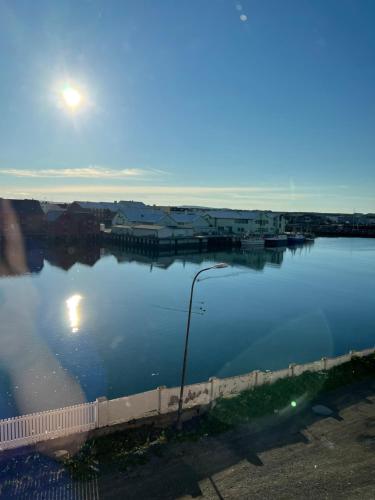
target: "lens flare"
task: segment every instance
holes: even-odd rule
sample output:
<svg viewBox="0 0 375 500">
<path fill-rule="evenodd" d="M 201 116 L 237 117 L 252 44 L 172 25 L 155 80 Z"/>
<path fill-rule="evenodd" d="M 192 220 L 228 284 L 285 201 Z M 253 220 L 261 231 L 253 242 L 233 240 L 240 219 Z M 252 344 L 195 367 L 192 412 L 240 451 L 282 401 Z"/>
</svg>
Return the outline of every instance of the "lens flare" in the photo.
<svg viewBox="0 0 375 500">
<path fill-rule="evenodd" d="M 70 297 L 66 300 L 66 304 L 68 312 L 69 323 L 72 333 L 77 333 L 79 329 L 80 320 L 79 309 L 79 305 L 82 299 L 82 295 L 76 294 Z"/>
</svg>

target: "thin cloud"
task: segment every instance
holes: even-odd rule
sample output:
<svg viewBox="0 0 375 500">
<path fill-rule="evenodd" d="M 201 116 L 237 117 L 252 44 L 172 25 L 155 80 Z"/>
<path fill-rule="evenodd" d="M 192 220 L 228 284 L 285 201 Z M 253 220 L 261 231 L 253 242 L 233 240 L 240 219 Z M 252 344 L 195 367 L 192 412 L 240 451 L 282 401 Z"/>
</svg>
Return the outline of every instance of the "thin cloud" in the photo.
<svg viewBox="0 0 375 500">
<path fill-rule="evenodd" d="M 37 186 L 0 186 L 0 197 L 24 198 L 27 191 L 27 197 L 57 201 L 73 201 L 79 199 L 95 201 L 126 199 L 137 199 L 149 204 L 170 205 L 193 205 L 215 207 L 224 207 L 240 209 L 263 209 L 297 211 L 352 212 L 354 206 L 361 212 L 375 212 L 375 201 L 372 195 L 360 191 L 352 192 L 350 196 L 337 186 L 300 186 L 295 191 L 291 190 L 289 185 L 281 186 L 219 186 L 133 185 L 120 183 L 79 185 L 56 183 L 52 186 L 41 185 Z"/>
<path fill-rule="evenodd" d="M 174 195 L 178 194 L 185 195 L 187 194 L 195 196 L 206 196 L 214 194 L 229 195 L 236 195 L 236 193 L 252 194 L 254 195 L 258 194 L 262 196 L 265 194 L 278 193 L 283 193 L 287 189 L 284 187 L 234 186 L 223 187 L 205 186 L 176 186 L 170 185 L 166 186 L 154 185 L 150 186 L 142 185 L 128 185 L 124 186 L 118 185 L 84 185 L 66 184 L 64 185 L 32 187 L 28 188 L 29 193 L 45 191 L 52 193 L 95 193 L 99 192 L 104 194 L 113 193 L 146 194 L 153 194 Z"/>
<path fill-rule="evenodd" d="M 160 174 L 165 174 L 165 172 L 161 170 L 153 169 L 148 170 L 144 169 L 131 168 L 123 169 L 113 169 L 97 166 L 88 166 L 90 167 L 53 169 L 0 169 L 0 174 L 21 178 L 79 178 L 102 179 L 122 179 L 132 177 L 141 177 Z"/>
</svg>

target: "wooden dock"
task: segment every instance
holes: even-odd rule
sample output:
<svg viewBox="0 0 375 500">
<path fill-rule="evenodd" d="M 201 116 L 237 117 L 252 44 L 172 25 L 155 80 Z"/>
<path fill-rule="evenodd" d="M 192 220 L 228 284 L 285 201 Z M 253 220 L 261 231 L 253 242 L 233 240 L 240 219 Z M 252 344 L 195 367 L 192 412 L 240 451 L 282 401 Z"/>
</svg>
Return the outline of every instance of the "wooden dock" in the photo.
<svg viewBox="0 0 375 500">
<path fill-rule="evenodd" d="M 177 252 L 181 249 L 195 249 L 199 251 L 203 251 L 211 249 L 226 248 L 231 248 L 240 246 L 240 238 L 235 235 L 210 235 L 187 237 L 159 238 L 153 236 L 145 237 L 139 237 L 125 234 L 125 235 L 114 234 L 105 230 L 102 234 L 102 241 L 105 243 L 115 244 L 124 248 L 135 248 L 153 251 L 162 251 Z"/>
</svg>

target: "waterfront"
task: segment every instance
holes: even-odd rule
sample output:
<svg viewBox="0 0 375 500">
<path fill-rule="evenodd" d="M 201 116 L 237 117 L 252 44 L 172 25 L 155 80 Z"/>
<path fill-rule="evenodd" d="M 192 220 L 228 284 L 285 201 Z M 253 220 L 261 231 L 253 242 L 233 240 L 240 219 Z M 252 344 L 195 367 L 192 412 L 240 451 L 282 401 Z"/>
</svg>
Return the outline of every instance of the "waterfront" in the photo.
<svg viewBox="0 0 375 500">
<path fill-rule="evenodd" d="M 80 384 L 88 401 L 104 395 L 112 398 L 154 388 L 160 385 L 176 386 L 179 381 L 189 290 L 193 274 L 203 267 L 222 261 L 228 262 L 230 268 L 208 272 L 197 284 L 194 303 L 189 360 L 188 383 L 203 381 L 214 375 L 221 377 L 249 372 L 254 369 L 278 369 L 294 362 L 300 363 L 346 352 L 350 349 L 361 349 L 374 345 L 375 239 L 339 239 L 319 238 L 311 245 L 290 249 L 240 251 L 152 257 L 117 249 L 58 247 L 43 249 L 31 244 L 27 251 L 27 261 L 31 274 L 15 277 L 2 277 L 0 281 L 0 315 L 2 332 L 26 338 L 17 344 L 17 355 L 1 356 L 1 417 L 17 414 L 15 394 L 21 389 L 9 373 L 25 369 L 25 377 L 32 381 L 34 369 L 23 357 L 48 351 L 56 362 Z M 20 318 L 8 315 L 7 297 L 12 297 Z M 19 321 L 31 307 L 33 311 L 25 321 Z M 34 398 L 31 381 L 27 398 Z M 36 332 L 38 342 L 27 342 Z"/>
</svg>

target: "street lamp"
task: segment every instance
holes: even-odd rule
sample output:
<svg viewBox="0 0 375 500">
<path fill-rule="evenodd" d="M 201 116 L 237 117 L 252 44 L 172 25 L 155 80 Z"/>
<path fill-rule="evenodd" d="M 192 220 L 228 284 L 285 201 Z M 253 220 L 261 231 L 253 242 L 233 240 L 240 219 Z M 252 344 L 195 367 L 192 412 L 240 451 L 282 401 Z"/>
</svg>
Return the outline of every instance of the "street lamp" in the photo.
<svg viewBox="0 0 375 500">
<path fill-rule="evenodd" d="M 213 269 L 220 269 L 228 267 L 228 264 L 224 263 L 220 263 L 213 266 L 200 270 L 194 277 L 191 287 L 188 316 L 186 332 L 184 353 L 181 380 L 180 392 L 178 409 L 177 420 L 177 429 L 181 429 L 181 417 L 183 402 L 183 396 L 185 381 L 186 368 L 188 348 L 188 344 L 190 328 L 191 318 L 192 305 L 194 286 L 197 279 L 200 274 L 206 271 Z"/>
</svg>

